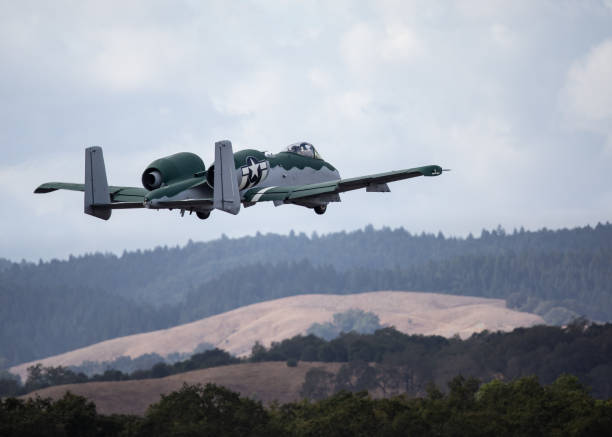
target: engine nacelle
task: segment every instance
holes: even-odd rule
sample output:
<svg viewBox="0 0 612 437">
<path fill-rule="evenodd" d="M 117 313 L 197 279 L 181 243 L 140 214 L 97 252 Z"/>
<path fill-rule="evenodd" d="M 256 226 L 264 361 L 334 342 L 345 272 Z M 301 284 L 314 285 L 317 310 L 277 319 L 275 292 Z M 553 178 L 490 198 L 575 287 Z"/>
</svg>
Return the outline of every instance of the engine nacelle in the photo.
<svg viewBox="0 0 612 437">
<path fill-rule="evenodd" d="M 198 155 L 187 152 L 181 152 L 153 161 L 142 174 L 142 183 L 145 188 L 150 191 L 154 190 L 166 185 L 194 177 L 196 174 L 203 175 L 206 170 L 203 160 Z"/>
</svg>

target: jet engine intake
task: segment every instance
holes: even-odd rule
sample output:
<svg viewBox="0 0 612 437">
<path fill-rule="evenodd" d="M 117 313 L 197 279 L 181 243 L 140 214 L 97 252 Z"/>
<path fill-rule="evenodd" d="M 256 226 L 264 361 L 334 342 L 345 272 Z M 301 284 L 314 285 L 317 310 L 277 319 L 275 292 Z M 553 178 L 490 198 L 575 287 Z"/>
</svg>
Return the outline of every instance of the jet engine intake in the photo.
<svg viewBox="0 0 612 437">
<path fill-rule="evenodd" d="M 146 189 L 150 191 L 161 187 L 163 181 L 161 173 L 157 170 L 153 169 L 149 169 L 143 173 L 142 180 L 143 185 Z"/>
<path fill-rule="evenodd" d="M 214 172 L 215 166 L 213 165 L 215 164 L 211 165 L 207 171 L 206 177 L 207 181 L 210 186 L 210 187 L 214 187 Z"/>
</svg>

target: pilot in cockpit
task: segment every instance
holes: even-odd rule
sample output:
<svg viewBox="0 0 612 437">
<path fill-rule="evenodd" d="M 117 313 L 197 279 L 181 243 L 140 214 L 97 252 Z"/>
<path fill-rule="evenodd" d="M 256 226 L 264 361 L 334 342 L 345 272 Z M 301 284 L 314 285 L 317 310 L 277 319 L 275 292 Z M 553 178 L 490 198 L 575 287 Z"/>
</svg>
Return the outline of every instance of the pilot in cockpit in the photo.
<svg viewBox="0 0 612 437">
<path fill-rule="evenodd" d="M 296 143 L 289 145 L 286 149 L 287 152 L 295 153 L 306 157 L 318 159 L 322 159 L 312 144 L 305 142 Z"/>
</svg>

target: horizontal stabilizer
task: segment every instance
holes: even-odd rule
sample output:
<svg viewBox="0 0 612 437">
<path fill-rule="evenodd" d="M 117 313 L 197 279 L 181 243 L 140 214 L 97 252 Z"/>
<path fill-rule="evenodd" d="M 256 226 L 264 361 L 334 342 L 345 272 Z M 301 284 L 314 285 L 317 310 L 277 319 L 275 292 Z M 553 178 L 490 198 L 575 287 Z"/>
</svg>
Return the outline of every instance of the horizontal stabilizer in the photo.
<svg viewBox="0 0 612 437">
<path fill-rule="evenodd" d="M 47 193 L 62 189 L 74 191 L 79 191 L 84 192 L 84 184 L 75 183 L 55 182 L 49 182 L 41 185 L 35 189 L 34 193 Z"/>
</svg>

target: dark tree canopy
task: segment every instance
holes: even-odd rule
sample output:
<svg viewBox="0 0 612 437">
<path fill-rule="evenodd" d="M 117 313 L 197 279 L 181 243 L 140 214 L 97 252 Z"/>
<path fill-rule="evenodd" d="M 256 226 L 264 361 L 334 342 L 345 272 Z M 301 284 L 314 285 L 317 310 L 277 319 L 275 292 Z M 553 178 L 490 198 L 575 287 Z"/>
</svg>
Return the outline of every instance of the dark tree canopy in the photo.
<svg viewBox="0 0 612 437">
<path fill-rule="evenodd" d="M 456 377 L 451 380 L 445 393 L 432 385 L 427 395 L 419 398 L 395 397 L 375 400 L 365 392 L 343 392 L 315 401 L 305 401 L 265 407 L 260 403 L 216 385 L 184 385 L 180 390 L 163 396 L 159 402 L 151 406 L 144 417 L 128 416 L 105 416 L 98 414 L 94 405 L 81 397 L 68 394 L 56 401 L 37 399 L 25 401 L 12 398 L 0 400 L 0 436 L 113 436 L 136 437 L 213 435 L 218 436 L 401 436 L 409 435 L 430 436 L 580 435 L 589 436 L 609 435 L 612 424 L 612 402 L 593 399 L 574 376 L 563 375 L 548 386 L 542 385 L 532 376 L 510 382 L 494 381 L 483 385 L 473 378 Z"/>
</svg>

